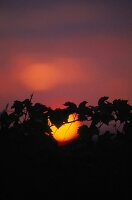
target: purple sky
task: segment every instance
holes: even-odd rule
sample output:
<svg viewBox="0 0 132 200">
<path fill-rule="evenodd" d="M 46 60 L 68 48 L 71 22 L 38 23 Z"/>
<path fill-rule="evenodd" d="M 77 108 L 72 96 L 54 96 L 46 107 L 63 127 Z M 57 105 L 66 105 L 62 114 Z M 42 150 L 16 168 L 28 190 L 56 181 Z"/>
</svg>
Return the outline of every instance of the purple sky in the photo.
<svg viewBox="0 0 132 200">
<path fill-rule="evenodd" d="M 77 102 L 85 100 L 92 104 L 96 103 L 99 97 L 106 95 L 112 98 L 124 98 L 132 102 L 132 45 L 132 1 L 126 0 L 95 0 L 86 1 L 82 0 L 78 1 L 39 0 L 1 0 L 0 3 L 0 109 L 8 103 L 14 100 L 27 98 L 34 91 L 34 100 L 44 103 L 51 106 L 58 106 L 62 104 L 67 100 Z"/>
</svg>

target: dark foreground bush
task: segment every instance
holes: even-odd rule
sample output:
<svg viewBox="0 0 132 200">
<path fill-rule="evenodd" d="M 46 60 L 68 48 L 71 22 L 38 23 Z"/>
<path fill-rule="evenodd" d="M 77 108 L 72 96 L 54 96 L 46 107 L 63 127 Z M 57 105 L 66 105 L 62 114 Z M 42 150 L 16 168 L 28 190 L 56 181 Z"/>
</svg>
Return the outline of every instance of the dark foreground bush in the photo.
<svg viewBox="0 0 132 200">
<path fill-rule="evenodd" d="M 64 193 L 68 192 L 81 193 L 85 192 L 90 193 L 92 192 L 123 193 L 127 194 L 131 188 L 131 170 L 132 136 L 132 106 L 125 100 L 115 100 L 112 102 L 108 102 L 108 97 L 103 97 L 99 99 L 97 106 L 86 106 L 87 102 L 85 101 L 78 106 L 71 102 L 67 102 L 64 104 L 66 108 L 62 109 L 58 108 L 54 110 L 44 105 L 37 103 L 32 105 L 32 97 L 23 101 L 15 101 L 12 107 L 12 112 L 8 113 L 8 105 L 1 114 L 0 121 L 0 174 L 1 190 L 0 194 L 2 199 L 11 199 L 11 197 L 19 199 L 22 197 L 25 198 L 28 193 L 32 199 L 36 193 L 37 194 L 45 195 L 46 193 L 51 194 L 53 190 Z M 69 144 L 59 147 L 52 135 L 51 126 L 54 125 L 58 128 L 63 124 L 68 122 L 68 115 L 76 113 L 79 121 L 90 121 L 89 125 L 84 125 L 80 127 L 78 131 L 79 137 Z M 116 131 L 114 134 L 108 131 L 101 135 L 100 134 L 100 127 L 104 124 L 108 125 L 112 121 Z M 122 125 L 122 130 L 119 131 L 119 126 Z M 51 123 L 49 126 L 49 118 Z"/>
</svg>

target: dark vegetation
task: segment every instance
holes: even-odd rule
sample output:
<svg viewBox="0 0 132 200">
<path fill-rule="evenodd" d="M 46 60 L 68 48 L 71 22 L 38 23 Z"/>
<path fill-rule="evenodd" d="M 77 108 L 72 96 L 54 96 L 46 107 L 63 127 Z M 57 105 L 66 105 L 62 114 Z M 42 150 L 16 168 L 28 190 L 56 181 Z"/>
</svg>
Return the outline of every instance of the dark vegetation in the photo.
<svg viewBox="0 0 132 200">
<path fill-rule="evenodd" d="M 11 199 L 11 196 L 18 199 L 28 193 L 32 196 L 35 194 L 45 194 L 54 190 L 63 192 L 65 193 L 69 191 L 77 193 L 89 192 L 105 192 L 109 193 L 118 192 L 123 192 L 127 194 L 130 189 L 131 173 L 132 130 L 132 106 L 128 104 L 128 100 L 117 99 L 112 102 L 110 102 L 108 97 L 103 97 L 99 99 L 97 106 L 91 106 L 85 101 L 81 102 L 78 107 L 75 103 L 70 102 L 66 102 L 63 109 L 58 108 L 54 110 L 46 106 L 39 103 L 33 104 L 32 100 L 33 94 L 30 98 L 23 101 L 15 101 L 10 112 L 8 104 L 2 113 L 1 111 L 0 118 L 0 174 L 1 190 L 0 194 L 3 199 Z M 52 135 L 51 126 L 54 125 L 58 128 L 65 123 L 68 123 L 68 115 L 77 113 L 78 121 L 88 121 L 88 125 L 82 125 L 78 130 L 79 138 L 66 145 L 59 147 Z M 114 126 L 115 134 L 107 130 L 104 134 L 100 134 L 100 129 L 104 124 L 109 126 L 110 123 Z M 49 119 L 51 123 L 49 126 Z"/>
</svg>

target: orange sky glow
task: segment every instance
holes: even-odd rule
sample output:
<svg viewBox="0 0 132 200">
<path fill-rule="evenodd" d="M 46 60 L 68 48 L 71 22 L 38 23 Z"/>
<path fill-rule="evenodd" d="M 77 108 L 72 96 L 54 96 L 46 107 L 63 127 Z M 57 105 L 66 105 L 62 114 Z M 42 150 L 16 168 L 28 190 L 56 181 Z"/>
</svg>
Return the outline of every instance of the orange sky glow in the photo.
<svg viewBox="0 0 132 200">
<path fill-rule="evenodd" d="M 66 101 L 73 101 L 77 103 L 86 99 L 91 104 L 96 104 L 99 97 L 106 95 L 112 98 L 124 98 L 132 102 L 132 81 L 131 77 L 132 71 L 132 45 L 131 9 L 131 5 L 128 1 L 118 4 L 113 1 L 100 1 L 100 3 L 96 0 L 94 3 L 85 1 L 59 1 L 55 4 L 53 0 L 49 2 L 45 1 L 32 1 L 28 3 L 20 0 L 19 2 L 15 0 L 11 3 L 7 0 L 5 4 L 4 0 L 0 8 L 0 25 L 1 29 L 0 36 L 0 107 L 1 110 L 7 103 L 11 104 L 14 100 L 27 98 L 34 91 L 34 102 L 38 101 L 49 106 L 60 106 Z"/>
</svg>

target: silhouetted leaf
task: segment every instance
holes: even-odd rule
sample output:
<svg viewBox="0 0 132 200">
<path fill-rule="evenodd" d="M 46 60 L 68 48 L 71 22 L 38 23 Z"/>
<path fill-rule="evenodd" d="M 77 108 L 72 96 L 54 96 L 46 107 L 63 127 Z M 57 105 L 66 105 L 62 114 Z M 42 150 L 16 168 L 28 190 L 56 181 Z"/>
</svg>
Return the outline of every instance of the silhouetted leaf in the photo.
<svg viewBox="0 0 132 200">
<path fill-rule="evenodd" d="M 86 101 L 84 101 L 80 103 L 78 107 L 78 110 L 81 111 L 85 110 L 86 106 L 86 104 L 89 102 Z"/>
<path fill-rule="evenodd" d="M 10 108 L 13 108 L 15 111 L 14 112 L 19 115 L 20 115 L 24 112 L 22 112 L 24 107 L 23 104 L 23 102 L 17 100 L 15 101 L 14 102 L 14 103 L 12 107 Z"/>
<path fill-rule="evenodd" d="M 75 103 L 71 102 L 67 102 L 64 104 L 63 105 L 67 107 L 67 112 L 68 110 L 69 115 L 77 112 L 77 107 Z"/>
<path fill-rule="evenodd" d="M 25 99 L 23 102 L 24 107 L 28 107 L 27 108 L 31 107 L 32 103 L 30 100 L 31 99 Z"/>
<path fill-rule="evenodd" d="M 83 121 L 87 120 L 87 118 L 92 116 L 92 109 L 91 108 L 86 106 L 86 104 L 89 102 L 86 101 L 84 101 L 80 103 L 78 107 L 78 111 L 77 112 L 79 115 L 78 119 L 81 121 Z"/>
<path fill-rule="evenodd" d="M 49 118 L 52 124 L 53 124 L 58 128 L 63 125 L 63 124 L 68 122 L 68 120 L 69 114 L 68 114 L 66 109 L 62 109 L 58 108 L 54 110 L 50 113 L 50 114 Z"/>
<path fill-rule="evenodd" d="M 109 98 L 110 97 L 105 96 L 103 97 L 101 97 L 98 102 L 99 107 L 100 106 L 104 105 Z"/>
<path fill-rule="evenodd" d="M 126 100 L 117 99 L 113 101 L 113 104 L 115 107 L 117 118 L 117 119 L 121 121 L 121 123 L 128 120 L 130 115 L 130 113 L 132 109 L 132 107 L 129 105 L 127 100 Z"/>
<path fill-rule="evenodd" d="M 34 106 L 34 109 L 39 112 L 44 112 L 48 111 L 48 107 L 42 104 L 38 103 L 37 102 Z"/>
</svg>

